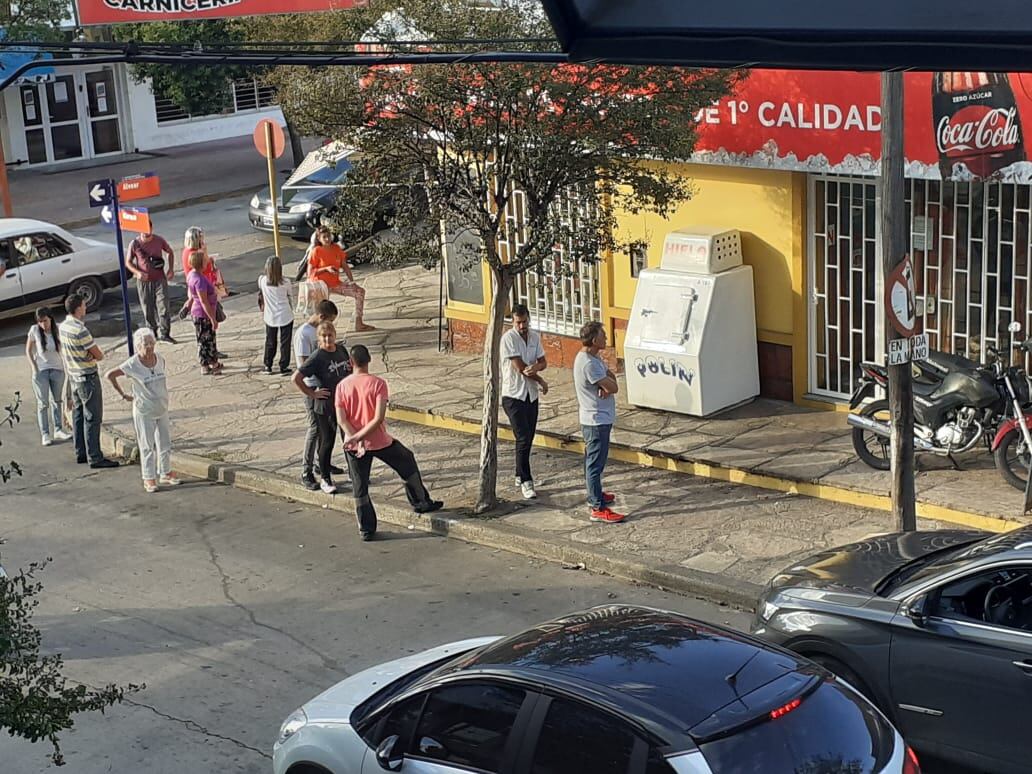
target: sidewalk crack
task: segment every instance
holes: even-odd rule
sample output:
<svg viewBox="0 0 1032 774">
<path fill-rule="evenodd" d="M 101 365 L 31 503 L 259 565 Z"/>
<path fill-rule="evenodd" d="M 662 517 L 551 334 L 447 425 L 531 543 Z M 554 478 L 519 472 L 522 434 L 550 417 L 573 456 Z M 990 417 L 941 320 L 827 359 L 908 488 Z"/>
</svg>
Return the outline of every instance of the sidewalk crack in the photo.
<svg viewBox="0 0 1032 774">
<path fill-rule="evenodd" d="M 205 517 L 197 525 L 201 539 L 208 551 L 210 561 L 219 575 L 223 595 L 227 602 L 245 614 L 253 626 L 274 632 L 291 641 L 306 651 L 317 657 L 326 669 L 348 676 L 350 673 L 334 659 L 324 654 L 307 643 L 287 631 L 258 620 L 255 614 L 251 609 L 235 598 L 230 588 L 231 579 L 222 567 L 219 561 L 219 555 L 203 527 L 212 517 Z"/>
</svg>

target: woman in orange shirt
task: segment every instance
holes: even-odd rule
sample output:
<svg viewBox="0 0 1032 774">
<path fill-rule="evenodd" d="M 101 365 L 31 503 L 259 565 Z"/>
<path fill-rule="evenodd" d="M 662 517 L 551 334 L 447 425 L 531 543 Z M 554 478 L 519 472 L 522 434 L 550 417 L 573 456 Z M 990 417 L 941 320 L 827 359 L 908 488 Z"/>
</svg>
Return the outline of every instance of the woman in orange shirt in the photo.
<svg viewBox="0 0 1032 774">
<path fill-rule="evenodd" d="M 309 282 L 322 281 L 330 292 L 355 299 L 355 332 L 374 331 L 374 326 L 367 325 L 363 319 L 365 295 L 364 289 L 356 283 L 347 260 L 348 253 L 355 253 L 374 238 L 370 237 L 346 250 L 334 243 L 332 235 L 328 228 L 320 227 L 317 231 L 317 243 L 308 257 L 308 278 Z M 341 278 L 342 273 L 347 280 Z"/>
</svg>

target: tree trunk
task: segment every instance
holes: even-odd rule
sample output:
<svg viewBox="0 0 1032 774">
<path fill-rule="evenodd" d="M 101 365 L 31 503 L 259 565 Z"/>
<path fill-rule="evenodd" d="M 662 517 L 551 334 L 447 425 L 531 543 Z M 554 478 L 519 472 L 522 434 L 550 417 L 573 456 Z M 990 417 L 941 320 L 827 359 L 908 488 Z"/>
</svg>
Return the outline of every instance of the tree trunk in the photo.
<svg viewBox="0 0 1032 774">
<path fill-rule="evenodd" d="M 305 155 L 302 145 L 301 136 L 294 126 L 289 116 L 284 111 L 284 117 L 289 138 L 294 168 L 297 168 L 303 162 Z"/>
<path fill-rule="evenodd" d="M 513 279 L 507 272 L 491 269 L 492 293 L 489 319 L 483 349 L 483 370 L 484 380 L 483 413 L 481 436 L 481 451 L 477 502 L 474 513 L 480 514 L 493 508 L 497 501 L 496 489 L 498 468 L 498 415 L 500 399 L 500 372 L 499 368 L 500 346 L 505 313 Z"/>
</svg>

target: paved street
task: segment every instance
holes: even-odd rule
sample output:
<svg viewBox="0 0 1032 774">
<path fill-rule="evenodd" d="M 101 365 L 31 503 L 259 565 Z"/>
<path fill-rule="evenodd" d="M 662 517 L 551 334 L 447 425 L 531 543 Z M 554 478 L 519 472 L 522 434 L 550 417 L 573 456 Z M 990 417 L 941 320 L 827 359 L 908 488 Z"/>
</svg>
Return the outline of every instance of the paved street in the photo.
<svg viewBox="0 0 1032 774">
<path fill-rule="evenodd" d="M 746 626 L 748 617 L 723 608 L 448 539 L 388 528 L 383 542 L 360 544 L 352 524 L 340 515 L 205 483 L 189 483 L 173 495 L 154 498 L 141 492 L 136 466 L 109 472 L 76 468 L 67 444 L 40 451 L 30 405 L 18 430 L 3 435 L 5 454 L 26 462 L 26 478 L 10 483 L 0 497 L 4 563 L 11 568 L 48 555 L 54 560 L 43 576 L 46 588 L 36 619 L 45 632 L 45 645 L 66 655 L 68 674 L 86 683 L 145 681 L 148 687 L 105 716 L 84 717 L 64 740 L 70 773 L 147 772 L 158 774 L 224 772 L 264 774 L 279 722 L 299 704 L 345 676 L 384 659 L 466 636 L 509 632 L 560 613 L 614 600 L 672 608 L 715 622 Z M 46 772 L 45 747 L 14 740 L 0 736 L 0 771 L 10 774 Z"/>
</svg>

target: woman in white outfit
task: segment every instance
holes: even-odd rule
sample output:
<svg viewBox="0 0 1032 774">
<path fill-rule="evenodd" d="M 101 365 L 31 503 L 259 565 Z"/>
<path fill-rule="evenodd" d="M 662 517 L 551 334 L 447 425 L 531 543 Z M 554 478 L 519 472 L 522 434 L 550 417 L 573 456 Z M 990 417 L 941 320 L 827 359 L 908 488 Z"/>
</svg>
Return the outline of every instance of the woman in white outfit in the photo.
<svg viewBox="0 0 1032 774">
<path fill-rule="evenodd" d="M 182 483 L 171 471 L 170 461 L 171 447 L 165 360 L 155 352 L 156 338 L 150 328 L 140 328 L 134 333 L 133 340 L 136 353 L 116 368 L 107 371 L 106 376 L 123 399 L 133 403 L 133 419 L 137 437 L 144 488 L 149 494 L 158 491 L 158 484 L 173 486 Z M 132 385 L 132 394 L 126 394 L 117 379 L 122 376 L 128 377 Z"/>
<path fill-rule="evenodd" d="M 291 303 L 292 288 L 290 280 L 283 276 L 282 263 L 278 257 L 270 256 L 266 261 L 264 273 L 258 277 L 258 302 L 263 314 L 266 332 L 263 361 L 266 374 L 271 375 L 278 341 L 280 351 L 279 364 L 279 374 L 284 375 L 293 374 L 290 367 L 291 345 L 293 326 L 293 309 Z"/>
<path fill-rule="evenodd" d="M 62 414 L 62 395 L 65 378 L 64 367 L 60 353 L 60 342 L 55 321 L 49 309 L 41 307 L 35 313 L 36 323 L 29 328 L 26 343 L 26 355 L 32 368 L 33 386 L 38 408 L 37 418 L 43 446 L 50 446 L 53 440 L 69 440 L 72 436 L 63 429 Z"/>
</svg>

